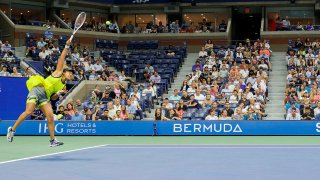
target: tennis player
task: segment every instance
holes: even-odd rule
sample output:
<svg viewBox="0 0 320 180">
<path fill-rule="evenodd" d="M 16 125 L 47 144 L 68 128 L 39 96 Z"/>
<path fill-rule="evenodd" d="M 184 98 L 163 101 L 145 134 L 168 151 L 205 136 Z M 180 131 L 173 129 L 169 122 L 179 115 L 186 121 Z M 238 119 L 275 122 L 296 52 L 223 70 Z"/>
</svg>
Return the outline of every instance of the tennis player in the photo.
<svg viewBox="0 0 320 180">
<path fill-rule="evenodd" d="M 57 140 L 54 135 L 54 120 L 53 111 L 52 107 L 50 103 L 50 99 L 55 101 L 59 96 L 60 94 L 65 92 L 65 83 L 70 80 L 73 80 L 74 78 L 72 69 L 65 66 L 65 59 L 66 55 L 71 43 L 71 39 L 69 39 L 66 44 L 58 60 L 56 69 L 51 75 L 44 79 L 43 77 L 39 75 L 31 76 L 27 82 L 27 86 L 29 91 L 27 98 L 26 106 L 26 110 L 20 115 L 18 119 L 15 123 L 13 127 L 9 127 L 7 133 L 7 140 L 12 143 L 15 132 L 18 126 L 29 116 L 33 113 L 34 109 L 38 106 L 43 113 L 46 117 L 48 123 L 48 127 L 50 135 L 50 145 L 51 147 L 63 145 L 64 143 Z"/>
</svg>

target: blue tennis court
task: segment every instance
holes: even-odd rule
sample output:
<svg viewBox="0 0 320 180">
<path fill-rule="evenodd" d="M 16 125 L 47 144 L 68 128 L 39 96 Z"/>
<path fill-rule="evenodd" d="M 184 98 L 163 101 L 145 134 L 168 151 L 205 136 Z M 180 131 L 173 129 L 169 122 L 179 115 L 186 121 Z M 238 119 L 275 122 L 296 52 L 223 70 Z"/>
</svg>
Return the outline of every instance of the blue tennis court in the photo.
<svg viewBox="0 0 320 180">
<path fill-rule="evenodd" d="M 320 145 L 101 145 L 91 147 L 14 160 L 4 162 L 0 162 L 0 179 L 30 179 L 34 180 L 53 179 L 106 179 L 110 180 L 125 179 L 194 179 L 244 180 L 253 179 L 265 180 L 288 179 L 292 180 L 297 179 L 318 179 L 320 174 L 319 169 L 319 165 L 320 159 L 319 155 Z"/>
</svg>

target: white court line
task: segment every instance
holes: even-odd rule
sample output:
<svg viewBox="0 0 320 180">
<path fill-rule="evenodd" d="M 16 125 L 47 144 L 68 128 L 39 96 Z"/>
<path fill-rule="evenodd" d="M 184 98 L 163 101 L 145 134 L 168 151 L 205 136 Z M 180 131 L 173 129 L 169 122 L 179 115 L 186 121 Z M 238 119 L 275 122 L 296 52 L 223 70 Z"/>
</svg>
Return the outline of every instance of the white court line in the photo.
<svg viewBox="0 0 320 180">
<path fill-rule="evenodd" d="M 54 153 L 46 154 L 42 155 L 34 156 L 23 158 L 12 160 L 0 162 L 0 166 L 2 164 L 5 164 L 15 162 L 26 160 L 28 160 L 38 158 L 51 156 L 55 155 L 68 153 L 73 152 L 85 150 L 97 148 L 102 147 L 108 146 L 110 144 L 105 144 L 103 145 L 92 146 L 90 147 L 82 148 L 71 150 L 65 151 Z M 55 148 L 60 148 L 58 147 L 52 147 Z"/>
<path fill-rule="evenodd" d="M 218 147 L 220 146 L 212 147 L 197 147 L 179 146 L 166 146 L 162 147 L 152 146 L 143 146 L 139 147 L 121 146 L 116 147 L 108 146 L 108 149 L 320 149 L 320 147 L 308 147 L 286 146 L 278 146 L 270 147 L 272 146 L 259 147 L 255 146 L 253 147 L 247 146 L 249 147 L 240 147 L 232 146 Z"/>
</svg>

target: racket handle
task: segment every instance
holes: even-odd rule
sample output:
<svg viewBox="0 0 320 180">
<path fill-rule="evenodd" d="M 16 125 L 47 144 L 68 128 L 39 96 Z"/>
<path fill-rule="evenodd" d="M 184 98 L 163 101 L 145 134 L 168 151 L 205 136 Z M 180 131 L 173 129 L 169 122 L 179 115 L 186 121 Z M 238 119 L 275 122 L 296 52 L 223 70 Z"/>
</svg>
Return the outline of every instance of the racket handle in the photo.
<svg viewBox="0 0 320 180">
<path fill-rule="evenodd" d="M 72 40 L 74 36 L 75 35 L 71 35 L 70 39 L 72 42 Z"/>
</svg>

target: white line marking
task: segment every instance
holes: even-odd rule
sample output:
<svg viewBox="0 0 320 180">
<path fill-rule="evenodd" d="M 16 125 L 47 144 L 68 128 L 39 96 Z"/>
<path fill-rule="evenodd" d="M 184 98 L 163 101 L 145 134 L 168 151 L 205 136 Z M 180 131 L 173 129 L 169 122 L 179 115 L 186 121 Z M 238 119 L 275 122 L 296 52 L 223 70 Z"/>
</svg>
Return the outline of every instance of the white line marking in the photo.
<svg viewBox="0 0 320 180">
<path fill-rule="evenodd" d="M 103 145 L 92 146 L 90 147 L 82 148 L 71 150 L 59 152 L 47 154 L 42 155 L 34 156 L 23 158 L 12 160 L 0 162 L 0 166 L 2 164 L 4 164 L 20 161 L 33 159 L 38 158 L 50 156 L 61 154 L 63 154 L 73 152 L 85 150 L 97 148 L 102 147 L 108 146 L 110 144 L 105 144 Z M 52 147 L 55 148 L 60 148 L 58 147 Z"/>
<path fill-rule="evenodd" d="M 270 147 L 234 147 L 236 146 L 230 147 L 194 147 L 186 147 L 180 146 L 182 147 L 177 146 L 167 147 L 155 147 L 150 146 L 140 147 L 129 147 L 131 146 L 124 147 L 126 146 L 113 147 L 109 146 L 108 149 L 320 149 L 320 147 L 294 147 L 296 146 L 291 147 L 287 146 Z"/>
</svg>

